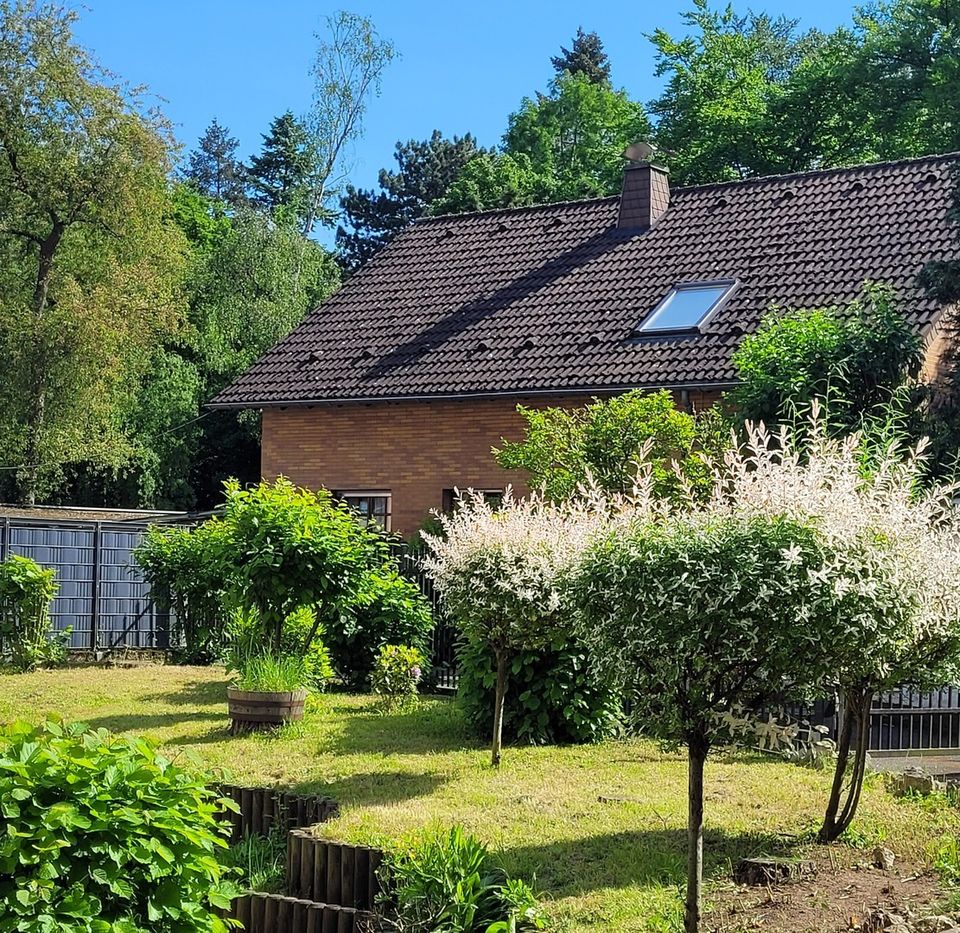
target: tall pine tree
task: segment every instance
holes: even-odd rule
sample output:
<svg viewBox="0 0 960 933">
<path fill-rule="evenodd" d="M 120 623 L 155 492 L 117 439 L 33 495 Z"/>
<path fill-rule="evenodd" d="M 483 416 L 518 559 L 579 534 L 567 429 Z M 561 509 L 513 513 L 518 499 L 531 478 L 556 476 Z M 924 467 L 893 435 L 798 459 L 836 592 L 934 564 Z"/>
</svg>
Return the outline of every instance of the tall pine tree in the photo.
<svg viewBox="0 0 960 933">
<path fill-rule="evenodd" d="M 571 48 L 561 47 L 561 55 L 553 57 L 551 60 L 558 77 L 566 73 L 573 75 L 582 75 L 593 84 L 610 84 L 610 63 L 599 35 L 595 32 L 586 33 L 579 27 Z"/>
<path fill-rule="evenodd" d="M 345 267 L 350 270 L 357 269 L 413 220 L 422 215 L 430 204 L 443 196 L 468 162 L 482 152 L 471 134 L 448 139 L 435 129 L 430 138 L 422 141 L 397 142 L 394 155 L 398 166 L 396 170 L 381 169 L 378 181 L 380 191 L 359 189 L 349 185 L 341 202 L 343 221 L 337 232 L 337 242 Z"/>
<path fill-rule="evenodd" d="M 189 154 L 187 167 L 183 174 L 185 179 L 202 194 L 216 201 L 235 206 L 244 202 L 244 168 L 236 156 L 238 140 L 231 136 L 228 129 L 220 125 L 214 117 L 200 139 L 197 148 Z"/>
<path fill-rule="evenodd" d="M 289 110 L 271 122 L 268 132 L 263 135 L 263 143 L 260 154 L 252 157 L 247 172 L 254 202 L 271 211 L 281 208 L 289 209 L 296 217 L 304 210 L 307 193 L 307 186 L 312 164 L 308 133 L 303 124 Z"/>
</svg>

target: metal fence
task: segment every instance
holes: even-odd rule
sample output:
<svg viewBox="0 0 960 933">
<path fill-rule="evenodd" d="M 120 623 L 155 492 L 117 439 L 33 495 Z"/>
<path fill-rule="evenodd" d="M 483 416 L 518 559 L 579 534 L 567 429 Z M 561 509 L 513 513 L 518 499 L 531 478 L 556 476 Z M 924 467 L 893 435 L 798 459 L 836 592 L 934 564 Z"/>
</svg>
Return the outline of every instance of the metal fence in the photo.
<svg viewBox="0 0 960 933">
<path fill-rule="evenodd" d="M 0 522 L 0 561 L 12 553 L 25 556 L 55 570 L 58 591 L 51 608 L 53 627 L 58 631 L 70 630 L 69 648 L 99 651 L 121 647 L 168 648 L 169 616 L 155 607 L 141 572 L 132 556 L 146 529 L 146 522 L 44 521 L 4 517 Z"/>
<path fill-rule="evenodd" d="M 878 696 L 873 702 L 870 721 L 870 750 L 880 752 L 904 752 L 920 750 L 960 749 L 960 687 L 950 686 L 927 694 L 905 687 Z"/>
<path fill-rule="evenodd" d="M 401 575 L 418 586 L 421 592 L 430 604 L 434 622 L 431 638 L 430 674 L 432 681 L 438 689 L 446 691 L 455 690 L 457 685 L 457 633 L 446 617 L 433 582 L 422 566 L 423 552 L 404 545 L 395 551 Z"/>
</svg>

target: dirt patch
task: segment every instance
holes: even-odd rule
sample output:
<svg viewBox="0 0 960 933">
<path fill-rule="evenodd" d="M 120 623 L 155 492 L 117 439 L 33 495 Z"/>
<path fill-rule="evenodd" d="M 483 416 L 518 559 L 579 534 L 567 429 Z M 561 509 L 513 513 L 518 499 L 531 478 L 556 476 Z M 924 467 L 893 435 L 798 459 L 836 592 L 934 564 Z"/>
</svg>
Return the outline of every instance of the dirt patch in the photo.
<svg viewBox="0 0 960 933">
<path fill-rule="evenodd" d="M 908 909 L 920 915 L 938 912 L 936 908 L 943 896 L 935 876 L 909 864 L 898 862 L 892 870 L 886 871 L 869 866 L 869 853 L 844 853 L 835 849 L 814 854 L 815 873 L 812 877 L 770 887 L 745 887 L 731 884 L 713 892 L 711 898 L 712 908 L 705 921 L 705 929 L 711 933 L 751 933 L 758 930 L 767 933 L 836 933 L 860 929 L 861 924 L 878 907 L 897 914 Z"/>
</svg>

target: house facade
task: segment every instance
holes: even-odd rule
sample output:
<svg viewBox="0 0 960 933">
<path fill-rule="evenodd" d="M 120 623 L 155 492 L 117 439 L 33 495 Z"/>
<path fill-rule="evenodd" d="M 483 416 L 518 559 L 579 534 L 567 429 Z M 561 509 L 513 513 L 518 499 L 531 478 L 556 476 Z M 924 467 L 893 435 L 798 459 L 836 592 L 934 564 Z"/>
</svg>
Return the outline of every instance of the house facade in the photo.
<svg viewBox="0 0 960 933">
<path fill-rule="evenodd" d="M 499 468 L 490 449 L 523 433 L 517 406 L 576 405 L 633 388 L 669 389 L 679 405 L 693 410 L 711 404 L 736 382 L 730 356 L 769 309 L 845 305 L 861 295 L 865 281 L 883 282 L 893 289 L 903 314 L 934 346 L 941 310 L 916 281 L 929 260 L 960 258 L 957 232 L 949 218 L 957 157 L 953 155 L 670 190 L 667 171 L 647 161 L 628 164 L 620 196 L 561 204 L 423 219 L 413 224 L 212 403 L 214 407 L 262 410 L 262 473 L 268 480 L 282 474 L 299 484 L 330 489 L 383 526 L 407 536 L 414 533 L 432 509 L 448 508 L 455 488 L 473 487 L 497 497 L 509 485 L 524 493 L 523 476 Z"/>
</svg>

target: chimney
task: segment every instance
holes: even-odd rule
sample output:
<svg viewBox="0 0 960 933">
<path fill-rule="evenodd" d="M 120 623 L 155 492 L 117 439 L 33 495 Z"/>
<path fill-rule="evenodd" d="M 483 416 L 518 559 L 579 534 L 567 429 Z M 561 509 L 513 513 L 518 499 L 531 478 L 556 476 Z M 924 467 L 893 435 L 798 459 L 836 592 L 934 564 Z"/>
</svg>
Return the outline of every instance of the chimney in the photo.
<svg viewBox="0 0 960 933">
<path fill-rule="evenodd" d="M 639 142 L 627 147 L 623 154 L 627 162 L 624 171 L 617 226 L 621 229 L 634 230 L 640 232 L 647 230 L 665 213 L 669 205 L 669 191 L 668 170 L 656 163 L 657 152 L 651 144 Z"/>
</svg>

